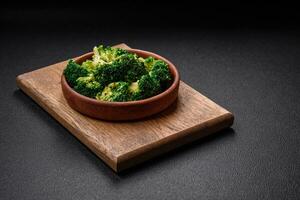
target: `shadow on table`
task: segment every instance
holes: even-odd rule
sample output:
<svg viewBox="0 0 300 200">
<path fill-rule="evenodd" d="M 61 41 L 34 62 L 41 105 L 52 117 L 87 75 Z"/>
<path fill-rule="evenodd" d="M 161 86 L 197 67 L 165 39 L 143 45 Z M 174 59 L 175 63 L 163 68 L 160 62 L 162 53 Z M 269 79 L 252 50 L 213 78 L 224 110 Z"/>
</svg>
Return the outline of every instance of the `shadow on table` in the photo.
<svg viewBox="0 0 300 200">
<path fill-rule="evenodd" d="M 66 148 L 78 148 L 77 151 L 82 152 L 87 159 L 88 160 L 95 164 L 95 168 L 99 169 L 99 173 L 106 175 L 110 181 L 114 183 L 118 183 L 128 178 L 148 171 L 152 169 L 156 166 L 161 165 L 170 161 L 173 159 L 179 159 L 185 155 L 194 151 L 199 150 L 203 144 L 206 144 L 218 141 L 235 135 L 235 131 L 231 128 L 228 128 L 198 140 L 175 149 L 169 152 L 144 162 L 133 167 L 125 170 L 119 173 L 116 173 L 109 167 L 90 150 L 74 136 L 71 134 L 61 134 L 62 131 L 68 132 L 69 131 L 62 126 L 36 103 L 28 97 L 25 93 L 20 90 L 16 90 L 12 95 L 32 112 L 40 116 L 38 117 L 50 126 L 49 127 L 55 129 L 54 131 L 61 140 L 66 140 L 65 144 Z M 70 140 L 70 137 L 72 137 L 77 140 Z M 77 142 L 81 143 L 83 145 L 77 145 Z"/>
</svg>

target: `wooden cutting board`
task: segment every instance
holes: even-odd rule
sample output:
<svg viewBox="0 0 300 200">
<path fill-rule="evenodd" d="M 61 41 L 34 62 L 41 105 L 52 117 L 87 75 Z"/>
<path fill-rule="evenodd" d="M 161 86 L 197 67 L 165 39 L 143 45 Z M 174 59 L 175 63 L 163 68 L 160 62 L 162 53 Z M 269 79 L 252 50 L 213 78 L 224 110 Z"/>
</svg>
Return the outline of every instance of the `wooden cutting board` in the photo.
<svg viewBox="0 0 300 200">
<path fill-rule="evenodd" d="M 118 172 L 146 160 L 182 145 L 213 133 L 230 126 L 233 124 L 233 115 L 226 110 L 181 81 L 179 91 L 178 101 L 169 108 L 161 113 L 150 118 L 138 121 L 130 122 L 110 122 L 93 119 L 85 116 L 75 111 L 69 107 L 64 98 L 62 93 L 60 80 L 62 72 L 66 65 L 66 61 L 55 64 L 27 73 L 20 75 L 16 78 L 18 87 L 20 88 L 43 108 L 97 155 L 115 171 Z M 116 45 L 125 49 L 130 47 L 124 44 Z"/>
</svg>

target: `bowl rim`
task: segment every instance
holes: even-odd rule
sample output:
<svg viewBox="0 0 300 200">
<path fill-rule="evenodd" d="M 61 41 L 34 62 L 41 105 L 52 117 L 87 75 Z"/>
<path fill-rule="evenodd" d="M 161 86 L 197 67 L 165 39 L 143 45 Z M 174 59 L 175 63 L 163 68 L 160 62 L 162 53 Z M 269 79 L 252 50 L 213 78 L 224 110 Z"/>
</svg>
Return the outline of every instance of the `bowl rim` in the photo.
<svg viewBox="0 0 300 200">
<path fill-rule="evenodd" d="M 174 64 L 165 58 L 159 55 L 152 52 L 142 50 L 138 49 L 125 49 L 128 51 L 132 53 L 141 54 L 146 54 L 147 56 L 151 56 L 157 59 L 159 59 L 165 61 L 168 65 L 168 67 L 173 69 L 174 73 L 173 82 L 171 86 L 163 92 L 151 97 L 145 99 L 132 101 L 121 102 L 117 102 L 103 101 L 88 97 L 85 96 L 75 91 L 67 82 L 65 77 L 63 73 L 62 74 L 62 83 L 72 94 L 73 95 L 87 102 L 94 104 L 105 106 L 130 106 L 139 104 L 139 105 L 143 104 L 147 104 L 151 102 L 155 101 L 169 94 L 179 86 L 180 76 L 180 75 L 177 69 Z M 90 52 L 85 54 L 74 59 L 75 63 L 76 62 L 84 57 L 92 56 L 94 52 Z"/>
</svg>

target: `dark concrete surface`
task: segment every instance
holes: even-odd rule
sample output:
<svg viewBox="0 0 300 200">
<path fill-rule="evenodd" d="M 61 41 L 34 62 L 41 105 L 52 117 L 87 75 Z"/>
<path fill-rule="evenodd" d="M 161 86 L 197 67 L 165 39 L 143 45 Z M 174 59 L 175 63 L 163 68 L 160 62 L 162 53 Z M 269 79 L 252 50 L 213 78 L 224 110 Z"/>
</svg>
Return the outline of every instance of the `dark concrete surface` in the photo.
<svg viewBox="0 0 300 200">
<path fill-rule="evenodd" d="M 6 14 L 2 19 L 0 46 L 1 99 L 0 104 L 0 199 L 180 199 L 300 199 L 300 105 L 300 30 L 293 28 L 258 28 L 238 26 L 237 28 L 185 27 L 180 29 L 176 26 L 168 27 L 161 26 L 155 30 L 144 28 L 130 28 L 88 23 L 85 27 L 63 20 L 59 25 L 54 21 L 36 21 L 18 16 L 18 20 Z M 15 77 L 22 73 L 31 71 L 90 51 L 94 45 L 102 43 L 110 45 L 121 43 L 126 43 L 132 47 L 155 52 L 164 56 L 173 62 L 179 69 L 183 80 L 194 88 L 234 113 L 235 121 L 232 129 L 225 130 L 205 139 L 198 141 L 117 175 L 46 112 L 15 86 Z"/>
</svg>

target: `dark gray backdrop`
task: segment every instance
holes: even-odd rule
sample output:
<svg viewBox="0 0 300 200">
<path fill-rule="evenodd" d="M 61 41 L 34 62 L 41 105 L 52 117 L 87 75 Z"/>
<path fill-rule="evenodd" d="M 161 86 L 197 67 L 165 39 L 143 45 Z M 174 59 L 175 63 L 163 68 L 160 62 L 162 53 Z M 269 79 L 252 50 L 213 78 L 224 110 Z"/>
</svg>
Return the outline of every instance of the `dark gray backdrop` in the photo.
<svg viewBox="0 0 300 200">
<path fill-rule="evenodd" d="M 254 20 L 248 15 L 218 15 L 212 20 L 207 12 L 203 14 L 191 13 L 180 21 L 182 15 L 167 18 L 167 14 L 152 14 L 159 22 L 132 20 L 133 14 L 129 18 L 124 12 L 110 18 L 100 12 L 80 12 L 80 6 L 74 10 L 67 6 L 63 9 L 54 8 L 46 9 L 42 6 L 35 8 L 29 7 L 24 8 L 9 6 L 1 11 L 0 65 L 1 69 L 0 138 L 0 199 L 237 199 L 299 199 L 300 116 L 299 100 L 300 96 L 300 31 L 293 16 L 287 17 L 276 15 L 270 20 L 267 15 L 258 16 L 259 20 Z M 194 88 L 234 113 L 235 122 L 232 128 L 200 141 L 196 142 L 122 173 L 116 174 L 57 122 L 27 96 L 16 87 L 15 76 L 90 51 L 93 46 L 102 43 L 111 45 L 124 42 L 133 47 L 152 51 L 162 55 L 174 62 L 179 69 L 183 80 Z M 186 22 L 194 15 L 198 16 L 197 20 L 192 18 L 193 25 Z M 170 13 L 179 14 L 180 4 Z M 96 23 L 92 19 L 105 20 Z M 237 19 L 230 22 L 226 19 Z"/>
</svg>

